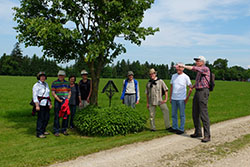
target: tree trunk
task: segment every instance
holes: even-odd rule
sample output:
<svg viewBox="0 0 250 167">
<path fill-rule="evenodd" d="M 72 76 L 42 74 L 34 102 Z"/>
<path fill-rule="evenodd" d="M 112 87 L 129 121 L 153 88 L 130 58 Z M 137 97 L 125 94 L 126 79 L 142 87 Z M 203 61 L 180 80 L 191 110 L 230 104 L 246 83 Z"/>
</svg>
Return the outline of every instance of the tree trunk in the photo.
<svg viewBox="0 0 250 167">
<path fill-rule="evenodd" d="M 90 104 L 95 105 L 97 106 L 98 104 L 98 94 L 100 79 L 100 75 L 102 70 L 104 66 L 102 61 L 98 61 L 98 58 L 95 63 L 94 61 L 93 61 L 88 64 L 91 72 L 92 84 L 92 92 L 90 100 Z"/>
<path fill-rule="evenodd" d="M 90 101 L 90 104 L 95 105 L 97 106 L 98 104 L 98 92 L 99 86 L 100 78 L 92 77 L 92 93 Z"/>
</svg>

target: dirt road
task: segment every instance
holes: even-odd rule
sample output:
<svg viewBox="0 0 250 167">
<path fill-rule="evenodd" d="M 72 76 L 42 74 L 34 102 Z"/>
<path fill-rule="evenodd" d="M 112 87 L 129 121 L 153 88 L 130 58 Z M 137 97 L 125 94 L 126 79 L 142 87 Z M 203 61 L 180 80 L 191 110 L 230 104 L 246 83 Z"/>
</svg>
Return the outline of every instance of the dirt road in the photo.
<svg viewBox="0 0 250 167">
<path fill-rule="evenodd" d="M 149 167 L 178 166 L 219 166 L 225 166 L 229 167 L 242 166 L 250 166 L 250 154 L 248 154 L 250 150 L 249 143 L 246 148 L 241 149 L 236 152 L 231 153 L 223 148 L 226 143 L 228 149 L 230 149 L 230 143 L 240 138 L 245 135 L 250 134 L 250 116 L 240 118 L 219 123 L 211 126 L 212 141 L 208 143 L 201 143 L 200 139 L 193 139 L 188 136 L 194 131 L 192 130 L 187 131 L 186 134 L 180 135 L 172 135 L 150 141 L 132 144 L 92 154 L 87 156 L 79 157 L 77 159 L 62 163 L 52 165 L 52 166 L 79 167 Z"/>
</svg>

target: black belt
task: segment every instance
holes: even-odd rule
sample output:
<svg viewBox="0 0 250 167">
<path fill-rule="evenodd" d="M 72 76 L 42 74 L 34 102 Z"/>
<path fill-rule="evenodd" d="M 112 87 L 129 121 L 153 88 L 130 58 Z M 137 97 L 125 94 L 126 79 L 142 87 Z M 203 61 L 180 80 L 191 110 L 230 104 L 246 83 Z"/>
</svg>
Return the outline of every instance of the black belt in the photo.
<svg viewBox="0 0 250 167">
<path fill-rule="evenodd" d="M 51 102 L 51 101 L 50 97 L 42 97 L 38 96 L 38 98 L 39 102 L 45 99 L 46 99 Z"/>
<path fill-rule="evenodd" d="M 131 95 L 135 95 L 135 93 L 126 93 L 124 94 L 130 96 Z"/>
<path fill-rule="evenodd" d="M 209 88 L 196 88 L 196 91 L 202 91 L 207 89 Z"/>
</svg>

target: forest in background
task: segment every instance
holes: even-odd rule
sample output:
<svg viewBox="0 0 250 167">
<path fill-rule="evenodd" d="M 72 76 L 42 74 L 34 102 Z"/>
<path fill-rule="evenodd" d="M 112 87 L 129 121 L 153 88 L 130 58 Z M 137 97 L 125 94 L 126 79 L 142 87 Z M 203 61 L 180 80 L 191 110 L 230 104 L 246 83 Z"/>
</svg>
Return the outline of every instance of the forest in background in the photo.
<svg viewBox="0 0 250 167">
<path fill-rule="evenodd" d="M 57 62 L 43 57 L 40 58 L 34 54 L 32 57 L 27 56 L 23 56 L 19 43 L 16 43 L 10 55 L 7 55 L 5 52 L 0 58 L 0 75 L 23 76 L 34 76 L 40 71 L 44 71 L 49 76 L 56 76 L 59 69 L 66 70 L 67 76 L 72 75 L 80 76 L 80 71 L 84 69 L 89 71 L 87 64 L 81 59 L 75 60 L 75 64 L 64 68 L 58 66 Z M 143 63 L 136 61 L 131 62 L 128 60 L 123 60 L 107 65 L 103 70 L 101 76 L 103 78 L 122 78 L 126 77 L 128 71 L 133 71 L 135 75 L 135 78 L 142 79 L 149 79 L 148 72 L 150 68 L 155 68 L 158 73 L 158 77 L 162 79 L 171 79 L 171 77 L 175 72 L 175 67 L 174 69 L 175 62 L 171 62 L 170 65 L 166 64 L 156 64 L 147 62 Z M 206 64 L 216 76 L 216 80 L 226 80 L 230 81 L 234 80 L 239 81 L 247 81 L 250 77 L 250 69 L 245 69 L 240 66 L 236 66 L 228 67 L 228 60 L 219 58 L 211 64 L 208 61 Z M 196 73 L 191 71 L 185 70 L 185 73 L 190 76 L 191 79 L 195 79 Z M 188 65 L 194 65 L 193 63 Z"/>
</svg>

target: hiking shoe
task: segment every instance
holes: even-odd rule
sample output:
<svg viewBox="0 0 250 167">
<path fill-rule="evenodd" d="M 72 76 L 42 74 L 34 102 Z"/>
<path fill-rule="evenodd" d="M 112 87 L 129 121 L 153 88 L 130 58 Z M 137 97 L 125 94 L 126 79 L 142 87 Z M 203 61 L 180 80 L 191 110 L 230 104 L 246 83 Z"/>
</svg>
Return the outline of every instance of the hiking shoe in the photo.
<svg viewBox="0 0 250 167">
<path fill-rule="evenodd" d="M 61 135 L 58 133 L 53 134 L 57 137 L 59 137 Z"/>
<path fill-rule="evenodd" d="M 68 136 L 69 135 L 67 131 L 65 131 L 64 130 L 63 135 Z"/>
<path fill-rule="evenodd" d="M 175 133 L 179 130 L 175 129 L 174 129 L 171 127 L 167 129 L 166 130 L 170 132 Z"/>
<path fill-rule="evenodd" d="M 44 135 L 49 135 L 51 133 L 48 132 L 44 132 Z"/>
<path fill-rule="evenodd" d="M 46 138 L 46 136 L 42 134 L 43 135 L 36 136 L 39 138 Z"/>
<path fill-rule="evenodd" d="M 195 138 L 202 137 L 202 134 L 194 134 L 196 133 L 190 135 L 191 138 Z"/>
<path fill-rule="evenodd" d="M 176 130 L 176 134 L 180 135 L 184 133 L 184 131 L 178 130 Z"/>
<path fill-rule="evenodd" d="M 211 141 L 210 138 L 211 137 L 205 137 L 200 141 L 204 143 Z"/>
<path fill-rule="evenodd" d="M 149 130 L 152 132 L 153 132 L 157 131 L 154 129 Z"/>
<path fill-rule="evenodd" d="M 171 132 L 176 132 L 176 130 L 171 127 L 165 129 L 168 131 Z"/>
</svg>

